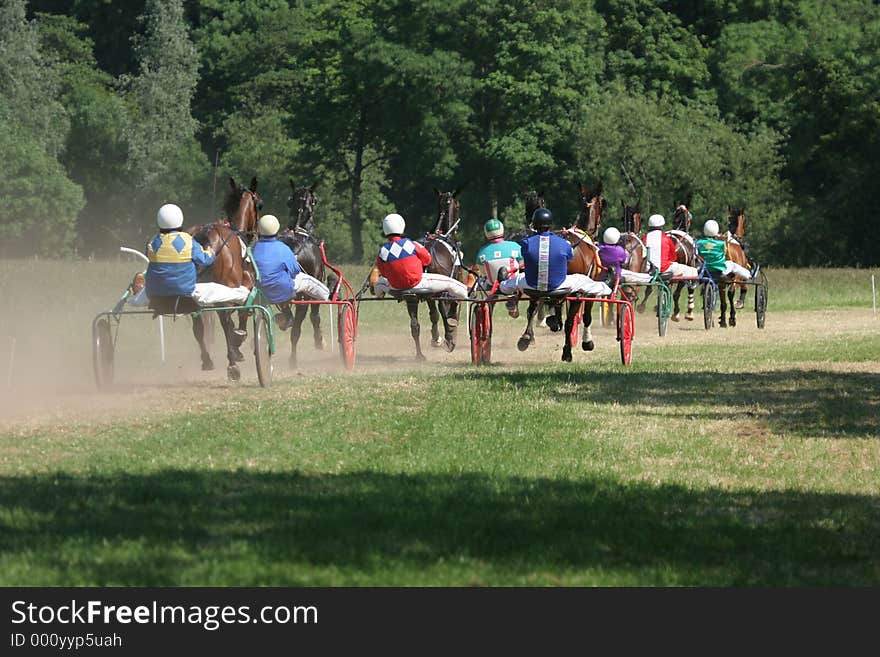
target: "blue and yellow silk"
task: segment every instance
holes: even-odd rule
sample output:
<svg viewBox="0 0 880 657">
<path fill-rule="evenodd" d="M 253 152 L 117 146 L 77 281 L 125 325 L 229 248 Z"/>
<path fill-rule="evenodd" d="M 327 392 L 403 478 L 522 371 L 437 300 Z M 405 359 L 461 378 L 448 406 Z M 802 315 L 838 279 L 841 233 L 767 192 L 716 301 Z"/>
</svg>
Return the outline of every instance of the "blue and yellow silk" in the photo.
<svg viewBox="0 0 880 657">
<path fill-rule="evenodd" d="M 214 261 L 214 256 L 208 256 L 197 242 L 188 233 L 176 231 L 160 233 L 147 245 L 146 252 L 149 262 L 146 274 L 146 293 L 148 297 L 191 295 L 196 285 L 196 265 L 211 265 Z"/>
</svg>

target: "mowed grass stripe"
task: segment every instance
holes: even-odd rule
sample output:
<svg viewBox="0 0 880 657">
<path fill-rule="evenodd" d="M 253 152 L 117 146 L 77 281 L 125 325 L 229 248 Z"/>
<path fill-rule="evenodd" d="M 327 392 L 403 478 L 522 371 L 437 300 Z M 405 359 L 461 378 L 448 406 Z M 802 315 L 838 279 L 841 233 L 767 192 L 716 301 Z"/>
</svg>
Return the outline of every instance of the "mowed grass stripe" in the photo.
<svg viewBox="0 0 880 657">
<path fill-rule="evenodd" d="M 627 371 L 601 363 L 592 373 L 555 365 L 528 369 L 439 371 L 397 376 L 314 377 L 252 394 L 252 400 L 189 415 L 144 416 L 117 426 L 85 426 L 66 432 L 3 437 L 3 477 L 0 481 L 0 579 L 6 584 L 531 584 L 812 585 L 876 583 L 880 578 L 878 493 L 878 375 L 789 369 L 742 375 L 735 381 L 714 371 Z"/>
</svg>

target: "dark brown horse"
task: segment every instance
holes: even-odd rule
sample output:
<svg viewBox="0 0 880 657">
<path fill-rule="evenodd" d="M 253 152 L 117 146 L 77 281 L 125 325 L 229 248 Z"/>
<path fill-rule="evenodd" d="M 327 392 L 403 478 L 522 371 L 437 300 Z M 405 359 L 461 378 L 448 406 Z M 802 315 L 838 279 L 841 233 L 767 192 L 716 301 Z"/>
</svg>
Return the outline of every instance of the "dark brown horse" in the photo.
<svg viewBox="0 0 880 657">
<path fill-rule="evenodd" d="M 307 187 L 297 187 L 290 179 L 291 194 L 288 199 L 289 219 L 287 227 L 279 233 L 278 238 L 293 251 L 303 271 L 320 281 L 324 281 L 325 270 L 320 250 L 320 243 L 315 234 L 314 210 L 318 202 L 315 192 L 317 183 Z M 291 345 L 290 365 L 293 369 L 297 366 L 297 345 L 301 335 L 303 321 L 308 313 L 313 329 L 315 349 L 322 350 L 324 346 L 320 322 L 320 304 L 295 305 L 295 311 L 289 304 L 278 304 L 282 312 L 292 316 L 290 341 Z"/>
<path fill-rule="evenodd" d="M 574 254 L 573 259 L 568 262 L 567 274 L 582 274 L 592 277 L 596 270 L 596 258 L 597 250 L 594 239 L 600 228 L 604 200 L 601 195 L 601 182 L 594 191 L 581 184 L 579 186 L 580 207 L 575 225 L 571 228 L 555 232 L 571 243 Z M 591 333 L 592 311 L 593 302 L 572 301 L 568 302 L 564 326 L 562 324 L 562 301 L 553 303 L 553 316 L 547 318 L 547 325 L 554 333 L 564 327 L 565 343 L 563 349 L 562 360 L 569 363 L 572 359 L 572 329 L 583 304 L 582 320 L 584 328 L 582 343 L 582 350 L 589 351 L 595 349 Z M 517 344 L 519 351 L 525 351 L 534 341 L 534 320 L 541 300 L 533 297 L 529 303 L 526 328 Z"/>
<path fill-rule="evenodd" d="M 234 179 L 230 178 L 230 188 L 224 201 L 224 211 L 228 220 L 194 226 L 187 230 L 200 245 L 212 247 L 216 257 L 214 263 L 198 273 L 198 282 L 213 282 L 235 288 L 243 286 L 253 289 L 254 277 L 251 265 L 243 256 L 244 242 L 247 235 L 255 235 L 259 210 L 262 206 L 262 200 L 257 193 L 257 179 L 253 178 L 249 188 L 236 185 Z M 240 372 L 237 363 L 243 361 L 244 357 L 239 348 L 247 336 L 246 327 L 248 312 L 240 311 L 238 329 L 234 329 L 231 311 L 218 311 L 227 344 L 228 376 L 231 380 L 239 380 Z M 200 347 L 203 370 L 214 370 L 214 364 L 206 347 L 204 315 L 193 316 L 193 333 Z"/>
<path fill-rule="evenodd" d="M 667 233 L 676 241 L 676 262 L 696 268 L 696 252 L 693 238 L 689 233 L 691 225 L 691 214 L 684 205 L 679 203 L 673 213 L 673 230 Z M 685 319 L 689 321 L 693 321 L 694 299 L 694 291 L 697 283 L 680 281 L 676 285 L 673 294 L 673 312 L 671 319 L 676 322 L 680 321 L 680 296 L 683 288 L 687 288 L 688 298 Z"/>
<path fill-rule="evenodd" d="M 460 203 L 457 197 L 461 190 L 461 186 L 452 192 L 444 192 L 434 189 L 438 205 L 436 221 L 432 229 L 424 238 L 423 244 L 433 258 L 425 270 L 429 273 L 441 274 L 463 282 L 467 281 L 467 271 L 462 267 L 461 256 L 461 245 L 457 238 L 457 232 L 460 221 Z M 436 347 L 443 346 L 450 352 L 455 349 L 460 303 L 451 301 L 436 301 L 430 297 L 427 301 L 431 323 L 432 345 Z M 420 346 L 420 328 L 418 320 L 418 299 L 407 299 L 407 307 L 410 318 L 411 333 L 416 345 L 417 358 L 424 359 Z M 439 323 L 442 318 L 445 336 L 441 339 L 439 332 Z"/>
</svg>

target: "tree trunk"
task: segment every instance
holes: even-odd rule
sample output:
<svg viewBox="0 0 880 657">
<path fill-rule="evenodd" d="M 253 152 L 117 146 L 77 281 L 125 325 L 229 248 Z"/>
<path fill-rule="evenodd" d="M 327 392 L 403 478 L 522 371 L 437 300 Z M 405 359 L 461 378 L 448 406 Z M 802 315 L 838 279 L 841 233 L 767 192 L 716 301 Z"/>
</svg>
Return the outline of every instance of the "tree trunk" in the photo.
<svg viewBox="0 0 880 657">
<path fill-rule="evenodd" d="M 363 157 L 366 146 L 366 109 L 362 104 L 359 114 L 355 147 L 355 160 L 352 172 L 351 185 L 352 194 L 351 203 L 351 212 L 349 220 L 350 225 L 353 251 L 352 256 L 355 262 L 363 261 L 364 251 L 362 235 L 361 197 L 363 173 Z"/>
</svg>

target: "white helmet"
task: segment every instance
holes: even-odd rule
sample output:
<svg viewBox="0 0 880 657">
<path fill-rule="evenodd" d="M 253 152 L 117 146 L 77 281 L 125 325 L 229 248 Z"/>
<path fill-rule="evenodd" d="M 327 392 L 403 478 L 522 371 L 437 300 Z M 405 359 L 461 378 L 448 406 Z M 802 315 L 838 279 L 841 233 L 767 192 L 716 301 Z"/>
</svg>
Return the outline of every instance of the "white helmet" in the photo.
<svg viewBox="0 0 880 657">
<path fill-rule="evenodd" d="M 705 236 L 710 237 L 716 237 L 719 233 L 719 226 L 717 221 L 709 219 L 704 225 L 703 230 Z"/>
<path fill-rule="evenodd" d="M 262 215 L 258 221 L 258 233 L 262 236 L 275 236 L 278 232 L 280 228 L 279 220 L 273 215 Z"/>
<path fill-rule="evenodd" d="M 405 229 L 405 223 L 404 219 L 401 215 L 394 213 L 385 216 L 382 223 L 383 227 L 383 234 L 387 236 L 394 234 L 402 235 Z"/>
<path fill-rule="evenodd" d="M 613 245 L 618 243 L 620 239 L 620 233 L 618 229 L 614 227 L 610 227 L 605 230 L 603 235 L 603 239 L 604 243 L 609 245 Z"/>
<path fill-rule="evenodd" d="M 182 227 L 184 220 L 184 216 L 180 207 L 174 204 L 165 204 L 158 209 L 157 216 L 157 224 L 160 229 L 176 229 Z"/>
<path fill-rule="evenodd" d="M 665 219 L 662 215 L 658 214 L 654 214 L 649 217 L 648 222 L 649 228 L 656 228 L 661 227 L 665 225 Z"/>
</svg>

